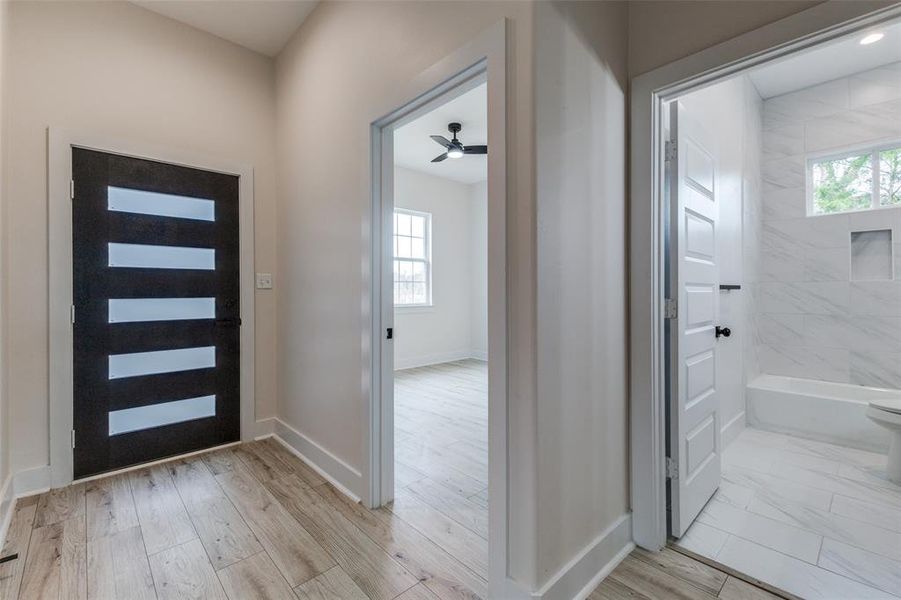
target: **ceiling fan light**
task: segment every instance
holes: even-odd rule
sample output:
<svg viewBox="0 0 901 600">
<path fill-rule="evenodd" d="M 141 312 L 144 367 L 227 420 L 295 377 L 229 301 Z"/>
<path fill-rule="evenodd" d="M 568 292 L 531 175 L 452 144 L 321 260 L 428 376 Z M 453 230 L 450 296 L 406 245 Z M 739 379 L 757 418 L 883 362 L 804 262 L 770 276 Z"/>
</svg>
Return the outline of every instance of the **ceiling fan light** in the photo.
<svg viewBox="0 0 901 600">
<path fill-rule="evenodd" d="M 460 158 L 464 156 L 464 152 L 462 148 L 458 147 L 454 147 L 447 150 L 447 154 L 448 158 L 457 159 L 455 158 Z"/>
<path fill-rule="evenodd" d="M 860 45 L 869 45 L 879 41 L 884 38 L 884 34 L 880 32 L 875 32 L 867 35 L 859 41 Z"/>
</svg>

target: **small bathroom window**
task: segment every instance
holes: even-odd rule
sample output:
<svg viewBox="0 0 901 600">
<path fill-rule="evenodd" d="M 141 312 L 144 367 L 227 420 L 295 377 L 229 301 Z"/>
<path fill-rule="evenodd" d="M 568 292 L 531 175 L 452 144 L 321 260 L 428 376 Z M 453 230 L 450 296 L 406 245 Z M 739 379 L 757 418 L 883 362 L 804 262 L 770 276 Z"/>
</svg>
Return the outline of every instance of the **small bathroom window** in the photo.
<svg viewBox="0 0 901 600">
<path fill-rule="evenodd" d="M 893 280 L 893 255 L 892 230 L 874 230 L 851 232 L 851 279 L 855 281 L 884 280 Z"/>
</svg>

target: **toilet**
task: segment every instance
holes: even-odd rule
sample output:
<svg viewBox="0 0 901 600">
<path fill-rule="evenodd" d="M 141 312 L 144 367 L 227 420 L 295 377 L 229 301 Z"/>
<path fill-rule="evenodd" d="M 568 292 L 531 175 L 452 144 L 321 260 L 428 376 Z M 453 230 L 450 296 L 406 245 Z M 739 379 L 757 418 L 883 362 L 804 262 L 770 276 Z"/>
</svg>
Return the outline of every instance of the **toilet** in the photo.
<svg viewBox="0 0 901 600">
<path fill-rule="evenodd" d="M 888 479 L 894 483 L 901 485 L 901 397 L 870 400 L 866 414 L 871 420 L 889 431 L 891 438 L 886 470 Z"/>
</svg>

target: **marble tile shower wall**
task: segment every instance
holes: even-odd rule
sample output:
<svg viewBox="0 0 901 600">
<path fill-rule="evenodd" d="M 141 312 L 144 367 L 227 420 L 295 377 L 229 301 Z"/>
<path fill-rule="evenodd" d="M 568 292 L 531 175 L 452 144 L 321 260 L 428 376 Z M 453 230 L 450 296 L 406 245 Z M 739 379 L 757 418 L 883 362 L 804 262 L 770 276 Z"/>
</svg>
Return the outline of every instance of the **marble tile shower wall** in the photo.
<svg viewBox="0 0 901 600">
<path fill-rule="evenodd" d="M 807 154 L 840 151 L 847 147 L 901 140 L 901 63 L 897 63 L 767 100 L 763 104 L 762 160 L 762 202 L 757 326 L 758 356 L 761 371 L 766 373 L 882 387 L 901 388 L 901 208 L 837 215 L 806 217 L 805 168 Z M 894 280 L 852 281 L 850 270 L 850 232 L 891 228 L 894 254 Z"/>
<path fill-rule="evenodd" d="M 752 82 L 746 77 L 744 81 L 743 142 L 742 187 L 742 264 L 744 296 L 743 301 L 744 322 L 748 333 L 742 337 L 743 343 L 742 351 L 745 382 L 749 382 L 759 375 L 761 371 L 759 358 L 759 330 L 758 315 L 755 309 L 758 305 L 759 294 L 760 253 L 762 233 L 762 204 L 761 187 L 762 175 L 761 171 L 763 102 Z"/>
</svg>

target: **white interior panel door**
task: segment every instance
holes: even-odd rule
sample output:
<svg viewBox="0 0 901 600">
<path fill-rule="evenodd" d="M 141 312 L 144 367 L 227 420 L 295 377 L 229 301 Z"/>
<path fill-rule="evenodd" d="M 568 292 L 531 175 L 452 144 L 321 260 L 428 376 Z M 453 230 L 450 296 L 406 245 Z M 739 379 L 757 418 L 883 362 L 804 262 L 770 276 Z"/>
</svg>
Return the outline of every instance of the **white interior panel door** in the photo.
<svg viewBox="0 0 901 600">
<path fill-rule="evenodd" d="M 672 466 L 671 473 L 671 533 L 676 537 L 682 536 L 718 487 L 721 473 L 719 412 L 716 375 L 716 333 L 719 287 L 716 248 L 718 209 L 716 182 L 716 162 L 712 139 L 706 134 L 700 121 L 688 114 L 680 103 L 672 102 L 670 117 L 669 182 L 671 215 L 670 244 L 670 289 L 676 300 L 676 318 L 670 321 L 671 366 L 669 451 Z"/>
</svg>

